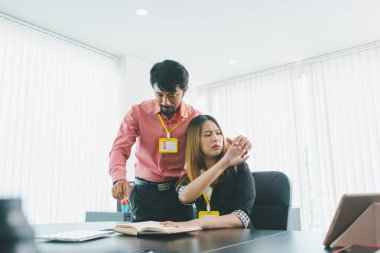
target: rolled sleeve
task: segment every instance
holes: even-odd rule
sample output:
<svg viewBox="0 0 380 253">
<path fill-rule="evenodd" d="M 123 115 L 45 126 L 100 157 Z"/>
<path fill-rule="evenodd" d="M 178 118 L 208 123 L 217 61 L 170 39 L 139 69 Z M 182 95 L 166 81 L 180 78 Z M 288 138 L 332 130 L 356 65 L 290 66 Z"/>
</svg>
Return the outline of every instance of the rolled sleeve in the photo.
<svg viewBox="0 0 380 253">
<path fill-rule="evenodd" d="M 187 203 L 182 200 L 181 196 L 182 192 L 186 187 L 187 186 L 181 186 L 178 190 L 178 197 L 181 203 L 185 205 L 193 205 L 193 203 Z"/>
<path fill-rule="evenodd" d="M 234 201 L 233 208 L 235 214 L 241 219 L 244 224 L 246 228 L 250 227 L 252 214 L 251 213 L 252 209 L 256 196 L 256 192 L 254 179 L 252 173 L 249 169 L 248 165 L 245 163 L 239 164 L 237 174 L 237 182 L 235 187 L 236 197 Z M 248 225 L 244 222 L 248 221 Z"/>
<path fill-rule="evenodd" d="M 240 210 L 236 210 L 232 213 L 234 214 L 241 220 L 245 228 L 249 228 L 251 223 L 251 221 L 249 217 L 244 211 Z"/>
</svg>

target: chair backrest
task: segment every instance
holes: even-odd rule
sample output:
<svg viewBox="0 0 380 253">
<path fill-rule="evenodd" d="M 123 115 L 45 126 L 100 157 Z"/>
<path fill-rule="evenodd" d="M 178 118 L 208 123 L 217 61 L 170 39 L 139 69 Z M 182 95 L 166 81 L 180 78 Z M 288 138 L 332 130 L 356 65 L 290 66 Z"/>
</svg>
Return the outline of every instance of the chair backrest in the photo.
<svg viewBox="0 0 380 253">
<path fill-rule="evenodd" d="M 287 230 L 291 206 L 291 184 L 289 178 L 284 173 L 276 171 L 264 171 L 260 172 L 252 172 L 255 181 L 256 189 L 256 199 L 251 214 L 251 220 L 254 228 L 258 229 L 281 230 Z"/>
</svg>

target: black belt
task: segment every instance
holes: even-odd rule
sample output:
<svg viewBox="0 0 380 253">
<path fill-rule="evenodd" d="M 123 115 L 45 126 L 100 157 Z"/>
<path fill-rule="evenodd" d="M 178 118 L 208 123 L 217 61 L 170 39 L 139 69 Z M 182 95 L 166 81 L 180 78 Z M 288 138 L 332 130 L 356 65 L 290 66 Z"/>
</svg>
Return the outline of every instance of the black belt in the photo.
<svg viewBox="0 0 380 253">
<path fill-rule="evenodd" d="M 152 189 L 159 191 L 164 191 L 171 190 L 175 189 L 175 185 L 178 179 L 172 180 L 173 181 L 157 182 L 152 182 L 144 180 L 137 178 L 135 178 L 135 184 L 138 185 L 146 186 Z"/>
</svg>

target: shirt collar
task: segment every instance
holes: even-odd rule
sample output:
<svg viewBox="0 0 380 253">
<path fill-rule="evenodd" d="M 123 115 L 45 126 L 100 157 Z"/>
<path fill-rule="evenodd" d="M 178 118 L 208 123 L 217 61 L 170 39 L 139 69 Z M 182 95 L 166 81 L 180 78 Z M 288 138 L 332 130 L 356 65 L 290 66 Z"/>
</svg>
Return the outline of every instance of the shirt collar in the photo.
<svg viewBox="0 0 380 253">
<path fill-rule="evenodd" d="M 177 121 L 181 119 L 182 118 L 187 119 L 189 114 L 187 108 L 186 104 L 182 101 L 180 105 L 180 107 L 177 113 L 170 118 L 170 120 L 177 120 Z M 158 104 L 154 99 L 153 101 L 154 105 L 155 103 L 154 114 L 156 114 L 160 113 L 160 108 Z M 165 117 L 167 116 L 163 114 L 162 116 Z"/>
</svg>

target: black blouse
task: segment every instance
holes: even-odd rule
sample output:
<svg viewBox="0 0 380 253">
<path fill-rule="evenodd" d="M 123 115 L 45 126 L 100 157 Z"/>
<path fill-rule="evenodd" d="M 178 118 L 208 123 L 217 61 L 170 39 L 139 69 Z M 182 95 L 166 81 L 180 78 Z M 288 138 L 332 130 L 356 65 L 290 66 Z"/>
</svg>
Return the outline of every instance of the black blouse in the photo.
<svg viewBox="0 0 380 253">
<path fill-rule="evenodd" d="M 251 215 L 251 211 L 255 200 L 256 194 L 254 178 L 253 179 L 252 173 L 246 163 L 242 163 L 237 166 L 237 171 L 236 173 L 233 166 L 226 169 L 213 189 L 210 201 L 210 207 L 212 211 L 219 211 L 220 215 L 224 215 L 232 213 L 236 214 L 242 221 L 245 227 L 252 227 L 250 219 Z M 207 211 L 205 199 L 202 194 L 195 202 L 196 207 L 198 211 Z M 181 201 L 180 195 L 185 186 L 181 186 L 178 192 Z"/>
</svg>

